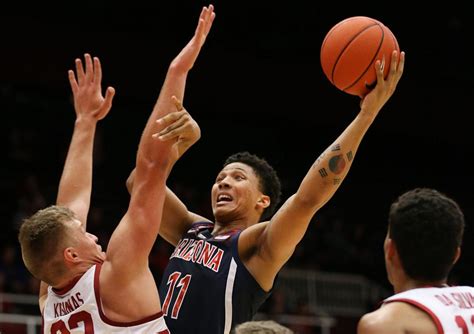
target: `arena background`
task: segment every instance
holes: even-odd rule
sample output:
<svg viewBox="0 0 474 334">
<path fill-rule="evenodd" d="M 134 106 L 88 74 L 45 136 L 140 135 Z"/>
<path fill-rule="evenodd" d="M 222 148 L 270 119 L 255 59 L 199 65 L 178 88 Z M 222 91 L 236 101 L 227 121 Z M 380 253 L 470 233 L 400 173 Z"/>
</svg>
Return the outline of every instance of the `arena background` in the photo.
<svg viewBox="0 0 474 334">
<path fill-rule="evenodd" d="M 307 170 L 318 156 L 354 118 L 360 108 L 358 98 L 339 91 L 324 77 L 319 61 L 320 46 L 326 33 L 334 24 L 349 16 L 362 15 L 379 19 L 391 29 L 406 54 L 405 72 L 394 95 L 384 108 L 363 140 L 350 173 L 330 202 L 316 215 L 304 239 L 285 268 L 362 275 L 388 293 L 392 291 L 385 275 L 382 247 L 389 204 L 403 191 L 420 186 L 433 187 L 455 198 L 464 210 L 467 221 L 462 257 L 449 278 L 452 284 L 474 284 L 473 261 L 473 179 L 470 162 L 474 153 L 471 127 L 474 63 L 469 48 L 473 32 L 464 4 L 455 1 L 413 9 L 409 3 L 393 2 L 350 5 L 337 2 L 322 5 L 312 1 L 260 2 L 215 1 L 216 22 L 188 80 L 184 105 L 202 127 L 202 139 L 175 165 L 168 185 L 180 195 L 189 208 L 210 217 L 210 187 L 225 158 L 231 153 L 246 150 L 264 157 L 276 168 L 282 180 L 285 199 L 295 191 Z M 94 168 L 94 186 L 89 227 L 105 247 L 110 233 L 127 207 L 128 199 L 124 183 L 133 166 L 139 136 L 159 92 L 169 63 L 193 34 L 200 9 L 206 2 L 180 0 L 164 4 L 135 1 L 124 5 L 109 1 L 88 1 L 74 5 L 67 3 L 58 6 L 17 4 L 17 8 L 0 13 L 2 48 L 0 55 L 0 134 L 2 149 L 0 209 L 2 220 L 0 271 L 0 293 L 36 294 L 37 284 L 24 270 L 16 239 L 16 232 L 21 219 L 42 207 L 53 203 L 74 121 L 67 71 L 86 52 L 101 58 L 104 75 L 103 86 L 112 85 L 117 91 L 112 111 L 98 126 Z M 172 249 L 160 239 L 151 257 L 151 263 L 158 279 Z M 334 314 L 338 321 L 330 333 L 354 332 L 357 316 L 345 318 Z M 5 302 L 3 312 L 40 314 Z M 270 314 L 282 311 L 272 310 L 276 300 L 270 300 L 262 310 Z M 25 330 L 1 325 L 6 333 L 21 333 Z M 300 333 L 320 333 L 318 328 L 300 329 Z M 283 312 L 297 314 L 304 311 L 284 308 Z"/>
</svg>

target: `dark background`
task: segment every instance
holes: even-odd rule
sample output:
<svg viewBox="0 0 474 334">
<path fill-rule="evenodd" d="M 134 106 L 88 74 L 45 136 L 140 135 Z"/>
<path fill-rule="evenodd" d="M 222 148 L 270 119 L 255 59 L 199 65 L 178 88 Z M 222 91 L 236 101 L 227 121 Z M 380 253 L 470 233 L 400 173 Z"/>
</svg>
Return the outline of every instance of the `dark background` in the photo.
<svg viewBox="0 0 474 334">
<path fill-rule="evenodd" d="M 359 15 L 370 16 L 381 21 L 392 30 L 406 56 L 405 72 L 394 95 L 383 109 L 362 142 L 349 175 L 333 198 L 317 215 L 304 240 L 288 265 L 325 270 L 360 273 L 390 288 L 385 277 L 382 248 L 389 204 L 403 191 L 420 186 L 434 187 L 456 199 L 465 211 L 467 222 L 463 254 L 450 279 L 457 283 L 474 285 L 472 262 L 473 179 L 469 162 L 474 152 L 471 137 L 471 126 L 474 65 L 471 49 L 472 29 L 464 3 L 453 1 L 439 6 L 418 4 L 419 9 L 412 9 L 413 3 L 392 2 L 345 4 L 341 2 L 318 4 L 314 1 L 260 2 L 215 1 L 216 20 L 206 43 L 188 79 L 184 105 L 202 127 L 202 138 L 176 165 L 168 184 L 184 198 L 188 207 L 209 216 L 208 200 L 212 183 L 225 158 L 231 153 L 248 150 L 264 157 L 276 168 L 282 180 L 285 199 L 294 192 L 308 169 L 323 150 L 331 144 L 356 115 L 359 109 L 359 99 L 336 89 L 324 76 L 319 61 L 320 46 L 328 30 L 343 18 Z M 1 166 L 2 216 L 6 227 L 2 239 L 4 244 L 14 244 L 18 219 L 35 209 L 34 205 L 23 208 L 21 203 L 34 201 L 31 194 L 37 192 L 45 205 L 53 202 L 74 122 L 67 72 L 86 51 L 101 58 L 104 76 L 103 86 L 112 85 L 117 91 L 112 112 L 99 124 L 95 162 L 93 206 L 100 209 L 102 224 L 91 225 L 92 231 L 106 238 L 126 208 L 128 200 L 124 184 L 133 164 L 139 136 L 158 94 L 169 63 L 193 35 L 203 1 L 179 1 L 164 4 L 135 1 L 126 4 L 104 1 L 65 4 L 55 7 L 44 4 L 37 8 L 27 5 L 0 13 L 2 43 L 0 79 L 1 140 L 6 158 Z M 352 262 L 338 262 L 333 258 L 317 256 L 334 246 L 330 240 L 317 245 L 319 220 L 323 232 L 331 228 L 331 219 L 342 223 L 338 228 L 355 254 Z"/>
</svg>

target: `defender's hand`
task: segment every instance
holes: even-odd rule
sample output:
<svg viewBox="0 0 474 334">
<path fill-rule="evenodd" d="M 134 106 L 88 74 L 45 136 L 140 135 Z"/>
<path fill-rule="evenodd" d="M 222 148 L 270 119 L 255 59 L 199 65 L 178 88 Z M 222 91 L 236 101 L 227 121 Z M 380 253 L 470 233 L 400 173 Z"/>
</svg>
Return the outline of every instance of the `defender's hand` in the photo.
<svg viewBox="0 0 474 334">
<path fill-rule="evenodd" d="M 160 132 L 153 134 L 153 137 L 163 141 L 170 140 L 176 140 L 175 148 L 176 150 L 177 158 L 179 158 L 183 155 L 185 151 L 199 140 L 201 136 L 200 128 L 196 121 L 191 116 L 183 107 L 180 101 L 174 96 L 172 96 L 173 101 L 177 110 L 157 120 L 157 123 L 164 127 Z"/>
<path fill-rule="evenodd" d="M 115 92 L 113 87 L 107 87 L 105 98 L 102 95 L 101 89 L 102 71 L 99 59 L 95 56 L 93 60 L 89 54 L 85 54 L 85 72 L 80 59 L 75 59 L 77 80 L 73 70 L 68 71 L 69 80 L 73 94 L 75 111 L 77 116 L 87 115 L 91 116 L 97 120 L 101 120 L 107 115 L 111 108 L 112 102 Z"/>
</svg>

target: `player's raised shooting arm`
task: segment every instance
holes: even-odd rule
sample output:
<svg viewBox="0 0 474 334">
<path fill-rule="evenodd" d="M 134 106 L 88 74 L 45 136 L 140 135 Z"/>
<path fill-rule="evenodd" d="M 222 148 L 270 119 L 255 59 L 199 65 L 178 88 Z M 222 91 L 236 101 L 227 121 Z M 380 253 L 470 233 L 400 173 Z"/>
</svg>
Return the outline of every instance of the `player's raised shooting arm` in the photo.
<svg viewBox="0 0 474 334">
<path fill-rule="evenodd" d="M 275 274 L 293 253 L 296 246 L 302 239 L 313 216 L 334 194 L 348 173 L 360 143 L 366 132 L 369 128 L 380 110 L 392 95 L 403 73 L 404 61 L 403 52 L 398 63 L 398 54 L 394 52 L 389 76 L 384 81 L 381 63 L 376 63 L 376 70 L 378 78 L 377 86 L 361 102 L 361 109 L 357 116 L 334 142 L 325 150 L 313 164 L 302 181 L 297 192 L 288 199 L 273 217 L 260 236 L 259 245 L 259 258 L 274 270 L 270 270 Z"/>
<path fill-rule="evenodd" d="M 80 59 L 75 59 L 76 75 L 71 69 L 68 73 L 70 83 L 74 99 L 74 106 L 76 117 L 73 133 L 59 185 L 56 204 L 67 207 L 75 213 L 85 228 L 90 204 L 92 185 L 92 168 L 93 146 L 97 122 L 105 117 L 111 109 L 112 101 L 115 92 L 113 88 L 109 87 L 104 98 L 101 91 L 102 69 L 98 58 L 91 58 L 90 54 L 85 54 L 85 70 Z M 47 293 L 47 284 L 41 281 L 39 292 L 39 304 L 42 311 Z"/>
</svg>

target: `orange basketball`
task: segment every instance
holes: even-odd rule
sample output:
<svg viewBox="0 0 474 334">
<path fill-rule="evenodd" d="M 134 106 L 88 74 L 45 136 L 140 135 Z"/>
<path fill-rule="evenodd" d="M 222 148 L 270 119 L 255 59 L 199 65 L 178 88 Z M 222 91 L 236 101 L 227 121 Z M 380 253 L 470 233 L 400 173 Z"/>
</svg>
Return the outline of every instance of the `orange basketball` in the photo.
<svg viewBox="0 0 474 334">
<path fill-rule="evenodd" d="M 356 95 L 362 97 L 375 87 L 376 83 L 376 73 L 374 65 L 377 60 L 385 59 L 384 74 L 385 79 L 388 74 L 392 52 L 395 50 L 400 51 L 397 40 L 392 32 L 383 24 L 379 21 L 369 17 L 361 16 L 355 16 L 343 20 L 331 28 L 325 37 L 321 47 L 320 57 L 322 68 L 327 78 L 339 89 L 349 94 Z"/>
</svg>

